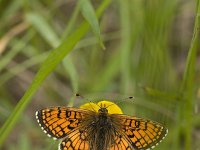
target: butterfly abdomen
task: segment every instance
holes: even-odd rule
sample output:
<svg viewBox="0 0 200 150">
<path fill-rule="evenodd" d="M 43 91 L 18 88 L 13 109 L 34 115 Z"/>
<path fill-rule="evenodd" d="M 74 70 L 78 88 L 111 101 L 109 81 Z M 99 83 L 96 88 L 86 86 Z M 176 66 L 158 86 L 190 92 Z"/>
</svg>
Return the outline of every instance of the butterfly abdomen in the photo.
<svg viewBox="0 0 200 150">
<path fill-rule="evenodd" d="M 99 139 L 97 142 L 98 150 L 104 150 L 107 146 L 107 142 L 109 141 L 106 141 L 106 137 L 108 136 L 108 129 L 110 125 L 109 121 L 108 120 L 107 116 L 101 115 L 99 116 L 99 120 L 98 124 L 99 128 L 97 135 L 97 139 Z"/>
</svg>

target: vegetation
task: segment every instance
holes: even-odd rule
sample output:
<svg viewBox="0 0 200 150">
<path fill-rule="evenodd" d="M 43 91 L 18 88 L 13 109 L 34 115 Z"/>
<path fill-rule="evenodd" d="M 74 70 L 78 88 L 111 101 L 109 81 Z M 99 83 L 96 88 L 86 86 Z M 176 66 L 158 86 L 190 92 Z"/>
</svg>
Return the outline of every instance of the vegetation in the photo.
<svg viewBox="0 0 200 150">
<path fill-rule="evenodd" d="M 32 1 L 16 0 L 10 1 L 0 0 L 0 148 L 8 150 L 46 149 L 51 150 L 57 149 L 58 141 L 54 141 L 41 132 L 35 118 L 35 111 L 49 106 L 72 106 L 76 107 L 88 101 L 96 101 L 100 98 L 110 99 L 116 101 L 132 96 L 136 97 L 133 101 L 128 99 L 119 104 L 126 114 L 155 120 L 164 124 L 169 130 L 168 136 L 156 149 L 166 150 L 170 149 L 175 150 L 183 149 L 187 150 L 200 148 L 199 142 L 200 138 L 200 110 L 200 87 L 199 52 L 200 5 L 199 0 L 194 1 L 174 0 L 133 0 L 129 1 L 121 0 L 90 0 L 63 0 L 55 1 L 45 0 L 41 1 L 37 0 Z M 84 95 L 84 99 L 75 97 L 76 92 Z"/>
</svg>

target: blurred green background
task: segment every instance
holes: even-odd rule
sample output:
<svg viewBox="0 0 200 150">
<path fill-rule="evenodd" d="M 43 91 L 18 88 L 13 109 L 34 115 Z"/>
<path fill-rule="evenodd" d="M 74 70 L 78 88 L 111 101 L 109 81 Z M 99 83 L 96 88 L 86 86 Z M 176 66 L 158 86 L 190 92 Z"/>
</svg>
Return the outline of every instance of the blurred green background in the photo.
<svg viewBox="0 0 200 150">
<path fill-rule="evenodd" d="M 200 150 L 200 117 L 199 113 L 200 101 L 200 56 L 198 52 L 200 8 L 198 0 L 101 0 L 86 1 L 82 0 L 36 0 L 32 1 L 20 0 L 0 0 L 0 128 L 0 149 L 7 150 L 56 150 L 59 142 L 48 138 L 42 131 L 35 120 L 35 111 L 50 106 L 72 106 L 77 107 L 85 102 L 94 101 L 103 97 L 116 101 L 129 96 L 135 96 L 134 100 L 128 100 L 119 104 L 126 114 L 154 120 L 163 124 L 169 129 L 169 133 L 165 140 L 157 146 L 154 150 Z M 75 92 L 83 95 L 86 99 L 75 98 Z"/>
</svg>

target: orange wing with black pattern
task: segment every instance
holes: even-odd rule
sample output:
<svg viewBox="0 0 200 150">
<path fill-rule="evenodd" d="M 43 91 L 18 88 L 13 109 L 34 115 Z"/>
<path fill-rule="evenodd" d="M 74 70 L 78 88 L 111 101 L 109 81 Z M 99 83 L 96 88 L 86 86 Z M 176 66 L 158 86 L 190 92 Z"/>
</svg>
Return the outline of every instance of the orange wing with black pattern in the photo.
<svg viewBox="0 0 200 150">
<path fill-rule="evenodd" d="M 68 133 L 74 129 L 79 127 L 84 118 L 87 116 L 88 112 L 87 110 L 80 109 L 76 108 L 60 107 L 50 107 L 52 108 L 48 108 L 40 110 L 36 112 L 36 118 L 43 131 L 50 137 L 53 137 L 56 141 L 56 139 L 60 139 L 67 136 Z"/>
<path fill-rule="evenodd" d="M 115 134 L 114 141 L 109 149 L 110 150 L 134 150 L 133 145 L 132 147 L 131 142 L 128 138 L 127 139 L 125 135 L 124 137 L 124 135 L 117 132 Z"/>
<path fill-rule="evenodd" d="M 120 120 L 121 128 L 118 129 L 120 134 L 119 134 L 115 143 L 110 150 L 128 150 L 132 148 L 133 149 L 142 150 L 155 148 L 154 147 L 159 144 L 158 143 L 162 141 L 167 134 L 168 132 L 168 130 L 163 126 L 159 123 L 153 121 L 140 118 L 132 117 L 124 115 L 112 115 L 115 117 L 119 119 Z"/>
<path fill-rule="evenodd" d="M 88 138 L 88 133 L 84 131 L 81 131 L 81 129 L 77 129 L 70 133 L 69 134 L 60 144 L 59 146 L 59 150 L 90 150 L 89 142 L 87 136 Z"/>
</svg>

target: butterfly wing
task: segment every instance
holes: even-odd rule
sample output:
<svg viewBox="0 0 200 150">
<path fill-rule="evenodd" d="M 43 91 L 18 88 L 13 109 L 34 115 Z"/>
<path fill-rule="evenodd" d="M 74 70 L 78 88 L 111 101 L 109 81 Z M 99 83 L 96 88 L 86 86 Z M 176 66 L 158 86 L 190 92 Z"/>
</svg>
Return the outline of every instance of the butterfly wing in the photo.
<svg viewBox="0 0 200 150">
<path fill-rule="evenodd" d="M 91 149 L 89 147 L 89 142 L 87 138 L 88 137 L 88 133 L 85 131 L 81 131 L 81 129 L 77 129 L 70 133 L 69 134 L 60 144 L 59 146 L 59 150 L 87 150 Z"/>
<path fill-rule="evenodd" d="M 36 112 L 36 118 L 43 131 L 50 137 L 52 137 L 55 139 L 60 139 L 67 136 L 68 133 L 74 129 L 79 127 L 82 122 L 87 115 L 88 115 L 89 111 L 81 109 L 76 108 L 60 107 L 50 107 L 52 108 L 48 108 L 40 110 Z"/>
<path fill-rule="evenodd" d="M 116 132 L 114 137 L 114 141 L 109 149 L 110 150 L 133 150 L 134 149 L 132 145 L 131 146 L 131 141 L 129 141 L 129 139 L 125 136 L 122 135 L 124 134 L 121 134 L 117 132 Z"/>
<path fill-rule="evenodd" d="M 160 124 L 156 122 L 153 121 L 140 118 L 127 116 L 125 115 L 112 115 L 115 119 L 114 123 L 116 126 L 116 130 L 120 133 L 115 136 L 117 136 L 114 144 L 111 148 L 111 150 L 122 150 L 125 148 L 120 148 L 120 146 L 123 147 L 127 147 L 124 149 L 130 149 L 129 147 L 133 147 L 131 149 L 134 149 L 141 150 L 154 148 L 158 143 L 162 141 L 167 134 L 168 130 Z"/>
</svg>

